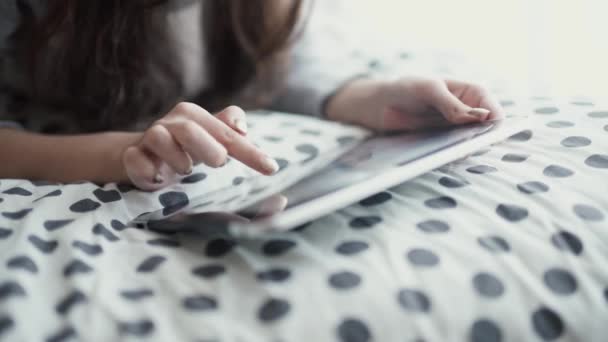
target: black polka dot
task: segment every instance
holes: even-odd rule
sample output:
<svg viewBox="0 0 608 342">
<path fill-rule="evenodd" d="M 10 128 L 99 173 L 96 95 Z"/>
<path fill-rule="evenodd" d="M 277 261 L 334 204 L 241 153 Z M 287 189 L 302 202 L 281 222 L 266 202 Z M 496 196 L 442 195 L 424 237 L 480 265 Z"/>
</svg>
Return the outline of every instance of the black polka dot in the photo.
<svg viewBox="0 0 608 342">
<path fill-rule="evenodd" d="M 26 293 L 25 289 L 18 283 L 14 281 L 8 281 L 0 283 L 0 302 L 8 298 L 15 297 L 25 297 Z"/>
<path fill-rule="evenodd" d="M 284 254 L 296 246 L 296 244 L 294 241 L 282 239 L 274 239 L 276 240 L 271 240 L 264 243 L 262 247 L 262 252 L 267 256 L 273 256 L 271 257 L 278 256 Z"/>
<path fill-rule="evenodd" d="M 69 294 L 58 303 L 55 308 L 56 312 L 61 315 L 67 315 L 71 309 L 75 306 L 79 304 L 86 303 L 87 299 L 86 295 L 82 292 L 78 290 L 75 290 Z"/>
<path fill-rule="evenodd" d="M 206 265 L 195 268 L 192 271 L 193 274 L 199 277 L 210 279 L 217 277 L 225 273 L 226 273 L 226 267 L 222 265 L 218 264 L 212 264 L 210 265 Z"/>
<path fill-rule="evenodd" d="M 103 203 L 108 203 L 118 201 L 122 199 L 122 197 L 119 191 L 111 189 L 112 190 L 106 190 L 99 188 L 98 187 L 93 193 L 98 200 Z"/>
<path fill-rule="evenodd" d="M 516 103 L 514 101 L 510 100 L 501 100 L 500 103 L 501 106 L 504 107 L 512 106 Z"/>
<path fill-rule="evenodd" d="M 34 202 L 36 202 L 43 199 L 53 197 L 57 197 L 61 195 L 62 193 L 62 191 L 58 189 L 57 189 L 33 201 Z"/>
<path fill-rule="evenodd" d="M 195 173 L 188 176 L 182 179 L 181 182 L 183 184 L 194 184 L 202 181 L 206 179 L 207 177 L 208 176 L 204 173 L 200 172 L 199 173 Z"/>
<path fill-rule="evenodd" d="M 583 244 L 581 240 L 574 234 L 570 232 L 566 231 L 560 231 L 560 232 L 553 234 L 551 238 L 552 243 L 558 248 L 562 250 L 570 251 L 576 255 L 580 255 L 583 250 Z"/>
<path fill-rule="evenodd" d="M 63 273 L 65 277 L 70 277 L 79 274 L 84 274 L 89 273 L 93 271 L 93 268 L 91 267 L 87 264 L 80 260 L 76 259 L 68 263 L 65 267 Z"/>
<path fill-rule="evenodd" d="M 336 252 L 343 255 L 354 255 L 362 252 L 368 249 L 370 245 L 366 242 L 362 241 L 346 241 L 339 244 L 336 248 Z"/>
<path fill-rule="evenodd" d="M 439 180 L 439 184 L 445 187 L 450 188 L 460 188 L 470 184 L 470 183 L 465 180 L 461 180 L 450 177 L 441 177 Z"/>
<path fill-rule="evenodd" d="M 121 231 L 125 229 L 126 229 L 126 225 L 120 221 L 116 220 L 112 220 L 110 224 L 113 229 L 117 231 Z"/>
<path fill-rule="evenodd" d="M 69 207 L 69 208 L 72 212 L 81 213 L 85 213 L 90 212 L 95 210 L 101 206 L 101 204 L 97 202 L 87 198 L 76 202 Z"/>
<path fill-rule="evenodd" d="M 542 108 L 537 108 L 535 111 L 535 113 L 540 114 L 554 114 L 559 112 L 559 109 L 556 107 L 540 107 Z"/>
<path fill-rule="evenodd" d="M 26 196 L 31 196 L 32 194 L 31 192 L 23 188 L 19 187 L 13 187 L 2 192 L 2 193 L 11 195 Z"/>
<path fill-rule="evenodd" d="M 593 154 L 585 160 L 585 164 L 591 167 L 601 169 L 608 169 L 608 155 Z"/>
<path fill-rule="evenodd" d="M 63 327 L 58 331 L 49 336 L 44 340 L 47 342 L 63 342 L 75 339 L 77 338 L 77 334 L 75 330 L 72 326 L 67 326 Z"/>
<path fill-rule="evenodd" d="M 508 153 L 503 156 L 501 160 L 505 162 L 518 163 L 526 161 L 529 157 L 529 155 L 524 154 Z"/>
<path fill-rule="evenodd" d="M 236 242 L 233 240 L 218 238 L 220 239 L 215 239 L 210 241 L 207 245 L 205 251 L 206 256 L 210 257 L 215 258 L 221 257 L 227 254 L 236 246 Z"/>
<path fill-rule="evenodd" d="M 90 244 L 82 241 L 77 240 L 73 241 L 72 246 L 91 256 L 96 256 L 102 253 L 103 249 L 101 245 L 95 244 Z"/>
<path fill-rule="evenodd" d="M 36 248 L 41 252 L 45 254 L 49 254 L 53 252 L 57 247 L 58 245 L 58 241 L 56 240 L 47 241 L 35 235 L 29 235 L 28 237 L 28 241 L 30 241 L 35 248 Z"/>
<path fill-rule="evenodd" d="M 595 111 L 588 113 L 588 116 L 592 118 L 608 118 L 608 111 Z"/>
<path fill-rule="evenodd" d="M 561 295 L 567 295 L 571 294 L 575 292 L 577 288 L 577 283 L 576 279 L 568 270 L 559 268 L 552 268 L 554 269 L 547 270 L 544 274 L 543 279 L 547 287 L 555 293 Z"/>
<path fill-rule="evenodd" d="M 466 169 L 469 172 L 475 174 L 483 174 L 496 172 L 497 170 L 496 168 L 491 166 L 485 165 L 478 165 L 476 166 L 470 167 Z"/>
<path fill-rule="evenodd" d="M 511 248 L 507 241 L 503 238 L 498 236 L 487 236 L 478 238 L 478 243 L 483 247 L 489 251 L 497 253 L 500 252 L 510 252 Z"/>
<path fill-rule="evenodd" d="M 580 218 L 586 221 L 598 222 L 604 220 L 604 214 L 598 209 L 594 207 L 587 205 L 582 204 L 578 204 L 573 207 L 574 213 Z"/>
<path fill-rule="evenodd" d="M 554 311 L 546 307 L 541 307 L 541 308 L 532 313 L 532 323 L 534 330 L 543 340 L 548 341 L 554 340 L 558 338 L 563 334 L 564 330 L 564 325 L 559 315 Z"/>
<path fill-rule="evenodd" d="M 28 209 L 24 209 L 14 212 L 2 212 L 2 216 L 8 219 L 13 220 L 19 220 L 23 218 L 33 210 L 32 208 L 26 208 Z"/>
<path fill-rule="evenodd" d="M 376 225 L 381 222 L 382 222 L 382 218 L 378 216 L 363 216 L 361 217 L 357 217 L 351 220 L 349 224 L 350 227 L 356 229 L 363 229 L 370 228 Z"/>
<path fill-rule="evenodd" d="M 518 190 L 525 194 L 529 194 L 542 193 L 549 191 L 549 186 L 541 182 L 535 181 L 532 181 L 523 183 L 517 185 Z"/>
<path fill-rule="evenodd" d="M 572 101 L 571 103 L 572 105 L 581 106 L 594 106 L 594 104 L 592 102 L 588 101 Z"/>
<path fill-rule="evenodd" d="M 430 267 L 438 265 L 440 260 L 438 256 L 430 250 L 421 248 L 411 249 L 407 254 L 407 258 L 412 265 L 422 267 Z"/>
<path fill-rule="evenodd" d="M 11 317 L 7 316 L 0 316 L 0 338 L 4 334 L 9 331 L 14 327 L 15 323 L 13 319 Z"/>
<path fill-rule="evenodd" d="M 562 140 L 561 143 L 562 146 L 570 148 L 583 147 L 587 146 L 591 144 L 591 140 L 585 137 L 579 136 L 571 136 Z"/>
<path fill-rule="evenodd" d="M 605 125 L 604 127 L 604 131 L 608 132 L 608 125 Z"/>
<path fill-rule="evenodd" d="M 508 140 L 516 142 L 525 142 L 531 140 L 531 139 L 533 136 L 533 132 L 530 130 L 524 130 L 509 137 Z"/>
<path fill-rule="evenodd" d="M 44 228 L 49 231 L 53 231 L 62 228 L 71 223 L 75 220 L 72 219 L 68 219 L 64 220 L 46 220 L 43 224 Z"/>
<path fill-rule="evenodd" d="M 315 136 L 319 136 L 321 135 L 321 131 L 317 129 L 303 129 L 299 131 L 301 132 L 300 133 L 304 135 Z"/>
<path fill-rule="evenodd" d="M 149 297 L 153 296 L 154 294 L 153 290 L 146 288 L 140 288 L 138 289 L 128 290 L 124 290 L 120 292 L 120 295 L 124 298 L 128 300 L 134 301 L 138 301 L 143 299 Z"/>
<path fill-rule="evenodd" d="M 162 264 L 166 261 L 166 257 L 158 255 L 156 255 L 147 258 L 140 263 L 136 269 L 137 272 L 142 273 L 147 273 L 155 271 Z"/>
<path fill-rule="evenodd" d="M 235 177 L 232 182 L 233 185 L 237 186 L 243 183 L 245 179 L 245 178 L 238 176 L 240 177 Z"/>
<path fill-rule="evenodd" d="M 339 289 L 350 289 L 358 286 L 361 282 L 361 278 L 358 274 L 348 271 L 343 271 L 331 274 L 328 280 L 329 284 L 334 288 Z"/>
<path fill-rule="evenodd" d="M 552 121 L 548 123 L 547 122 L 546 126 L 552 128 L 564 128 L 573 127 L 575 124 L 569 121 Z"/>
<path fill-rule="evenodd" d="M 424 221 L 417 224 L 417 228 L 424 232 L 429 233 L 444 233 L 450 230 L 450 227 L 446 222 L 438 220 L 426 220 L 428 221 Z"/>
<path fill-rule="evenodd" d="M 266 322 L 270 322 L 275 321 L 285 316 L 290 310 L 290 304 L 285 300 L 277 298 L 271 298 L 266 300 L 260 308 L 258 312 L 258 316 L 261 321 Z"/>
<path fill-rule="evenodd" d="M 127 193 L 136 189 L 133 185 L 129 184 L 120 183 L 122 184 L 117 184 L 117 189 L 122 193 Z"/>
<path fill-rule="evenodd" d="M 479 294 L 485 297 L 494 298 L 501 296 L 504 292 L 504 286 L 502 282 L 495 276 L 489 273 L 485 272 L 477 273 L 473 278 L 473 284 L 475 288 Z"/>
<path fill-rule="evenodd" d="M 443 196 L 439 197 L 427 200 L 424 202 L 425 206 L 426 206 L 433 209 L 447 209 L 454 208 L 458 205 L 457 204 L 456 200 L 451 197 L 446 196 Z"/>
<path fill-rule="evenodd" d="M 485 319 L 475 321 L 471 328 L 471 333 L 470 342 L 502 342 L 502 334 L 500 329 L 497 324 L 492 321 Z"/>
<path fill-rule="evenodd" d="M 350 144 L 356 141 L 357 140 L 355 137 L 351 136 L 342 136 L 340 137 L 339 137 L 335 140 L 339 143 L 338 144 L 342 146 Z"/>
<path fill-rule="evenodd" d="M 159 201 L 163 206 L 163 215 L 167 216 L 172 214 L 186 207 L 189 203 L 189 199 L 186 193 L 174 191 L 170 191 L 162 194 L 159 197 Z"/>
<path fill-rule="evenodd" d="M 98 235 L 102 236 L 107 240 L 111 242 L 114 242 L 119 240 L 119 238 L 102 224 L 97 224 L 93 227 L 92 231 L 94 235 Z"/>
<path fill-rule="evenodd" d="M 12 235 L 13 231 L 13 230 L 5 228 L 0 227 L 0 239 L 6 239 Z"/>
<path fill-rule="evenodd" d="M 153 246 L 165 247 L 170 248 L 176 248 L 181 247 L 181 242 L 176 240 L 169 239 L 163 238 L 157 238 L 155 239 L 151 239 L 146 241 L 147 244 Z"/>
<path fill-rule="evenodd" d="M 279 171 L 281 171 L 285 169 L 289 164 L 289 161 L 285 159 L 281 158 L 276 158 L 275 160 L 279 166 Z"/>
<path fill-rule="evenodd" d="M 319 149 L 313 145 L 311 144 L 303 144 L 296 146 L 296 150 L 301 153 L 307 154 L 309 156 L 308 157 L 300 162 L 305 163 L 306 163 L 311 161 L 317 157 L 319 153 Z"/>
<path fill-rule="evenodd" d="M 263 136 L 263 139 L 270 142 L 279 142 L 283 141 L 283 138 L 278 136 L 274 136 L 266 135 L 267 136 Z"/>
<path fill-rule="evenodd" d="M 33 181 L 29 181 L 35 186 L 38 187 L 42 187 L 60 185 L 57 183 L 44 180 L 31 180 Z"/>
<path fill-rule="evenodd" d="M 431 308 L 431 302 L 429 298 L 422 291 L 411 289 L 403 289 L 398 292 L 398 301 L 402 308 L 409 311 L 418 312 L 429 312 Z"/>
<path fill-rule="evenodd" d="M 214 310 L 218 308 L 218 304 L 216 299 L 212 297 L 204 295 L 199 295 L 197 296 L 193 296 L 184 298 L 183 303 L 184 308 L 191 311 L 205 311 Z"/>
<path fill-rule="evenodd" d="M 484 155 L 490 152 L 492 150 L 488 148 L 484 148 L 484 149 L 479 150 L 471 154 L 472 156 L 476 157 Z"/>
<path fill-rule="evenodd" d="M 515 205 L 501 204 L 496 207 L 496 213 L 501 217 L 508 221 L 513 222 L 518 222 L 528 217 L 528 209 Z"/>
<path fill-rule="evenodd" d="M 154 331 L 155 327 L 154 323 L 150 320 L 145 319 L 143 320 L 127 322 L 119 322 L 118 328 L 121 334 L 142 337 L 150 335 Z"/>
<path fill-rule="evenodd" d="M 287 269 L 281 268 L 275 268 L 267 271 L 258 272 L 256 276 L 258 280 L 268 282 L 283 282 L 287 280 L 291 276 L 291 272 Z"/>
<path fill-rule="evenodd" d="M 563 178 L 571 176 L 575 173 L 571 170 L 567 168 L 557 165 L 549 165 L 543 170 L 543 174 L 548 177 L 557 178 Z"/>
<path fill-rule="evenodd" d="M 381 192 L 360 201 L 360 205 L 365 206 L 374 206 L 382 204 L 392 199 L 392 195 L 390 193 L 386 192 Z"/>
<path fill-rule="evenodd" d="M 6 265 L 8 269 L 17 270 L 23 270 L 34 274 L 38 273 L 38 268 L 36 264 L 30 257 L 26 256 L 16 256 L 8 260 Z"/>
<path fill-rule="evenodd" d="M 367 342 L 371 340 L 372 336 L 369 329 L 364 322 L 358 319 L 352 318 L 347 318 L 338 325 L 337 332 L 338 336 L 341 342 Z"/>
</svg>

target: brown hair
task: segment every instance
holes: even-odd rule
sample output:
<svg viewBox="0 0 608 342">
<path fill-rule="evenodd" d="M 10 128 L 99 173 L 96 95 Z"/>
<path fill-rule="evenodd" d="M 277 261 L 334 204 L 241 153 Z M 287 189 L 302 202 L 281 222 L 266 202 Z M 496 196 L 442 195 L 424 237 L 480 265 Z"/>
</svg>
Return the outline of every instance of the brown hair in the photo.
<svg viewBox="0 0 608 342">
<path fill-rule="evenodd" d="M 88 121 L 93 114 L 99 129 L 128 126 L 141 117 L 160 115 L 181 99 L 183 92 L 181 73 L 168 31 L 165 16 L 172 0 L 50 0 L 47 15 L 24 30 L 29 44 L 24 48 L 28 56 L 34 91 L 37 97 L 51 99 L 62 94 L 69 94 L 70 109 L 79 120 L 85 114 Z M 210 110 L 215 110 L 256 78 L 273 84 L 273 69 L 284 64 L 287 49 L 302 11 L 302 0 L 206 0 L 203 20 L 212 89 L 201 97 L 210 104 L 202 104 Z"/>
</svg>

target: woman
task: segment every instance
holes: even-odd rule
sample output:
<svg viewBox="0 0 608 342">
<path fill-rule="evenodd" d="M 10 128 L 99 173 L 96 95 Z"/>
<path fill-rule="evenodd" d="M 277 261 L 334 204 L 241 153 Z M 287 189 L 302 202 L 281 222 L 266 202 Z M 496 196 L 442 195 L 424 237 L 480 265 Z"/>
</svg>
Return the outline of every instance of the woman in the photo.
<svg viewBox="0 0 608 342">
<path fill-rule="evenodd" d="M 263 107 L 323 116 L 329 119 L 361 125 L 374 129 L 416 129 L 448 123 L 461 124 L 501 118 L 501 108 L 483 88 L 466 82 L 408 77 L 393 81 L 376 80 L 342 72 L 332 65 L 323 66 L 322 56 L 315 48 L 315 37 L 305 24 L 311 2 L 303 0 L 96 0 L 92 1 L 64 0 L 5 0 L 0 3 L 0 89 L 11 104 L 0 111 L 0 178 L 26 178 L 66 182 L 84 179 L 100 183 L 129 181 L 141 189 L 154 190 L 167 186 L 177 174 L 188 174 L 198 162 L 220 168 L 230 156 L 268 176 L 278 169 L 276 162 L 246 139 L 247 129 L 245 112 L 237 104 L 246 107 Z M 323 75 L 323 80 L 311 77 L 314 73 Z"/>
</svg>

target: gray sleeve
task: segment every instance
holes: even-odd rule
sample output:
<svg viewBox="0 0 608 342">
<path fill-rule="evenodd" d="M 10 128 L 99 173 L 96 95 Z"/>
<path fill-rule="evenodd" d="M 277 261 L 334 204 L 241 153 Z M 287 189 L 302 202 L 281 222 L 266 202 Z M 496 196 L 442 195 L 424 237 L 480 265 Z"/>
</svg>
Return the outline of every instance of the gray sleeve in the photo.
<svg viewBox="0 0 608 342">
<path fill-rule="evenodd" d="M 271 109 L 282 111 L 311 115 L 322 117 L 326 100 L 342 86 L 352 79 L 362 75 L 367 71 L 360 61 L 352 57 L 354 47 L 345 36 L 345 30 L 338 25 L 340 19 L 336 17 L 339 7 L 333 2 L 321 1 L 315 1 L 313 10 L 306 26 L 300 37 L 292 49 L 291 63 L 287 76 L 285 88 L 278 95 L 271 105 Z"/>
</svg>

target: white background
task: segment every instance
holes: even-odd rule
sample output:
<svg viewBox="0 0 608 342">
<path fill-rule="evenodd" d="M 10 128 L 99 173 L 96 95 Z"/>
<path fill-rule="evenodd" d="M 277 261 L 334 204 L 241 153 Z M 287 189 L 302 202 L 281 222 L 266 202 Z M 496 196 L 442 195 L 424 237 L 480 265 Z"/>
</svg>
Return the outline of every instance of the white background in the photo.
<svg viewBox="0 0 608 342">
<path fill-rule="evenodd" d="M 346 23 L 353 34 L 371 34 L 384 45 L 401 46 L 406 49 L 429 48 L 459 52 L 489 68 L 517 86 L 519 91 L 534 95 L 569 96 L 586 95 L 596 97 L 606 97 L 608 90 L 608 1 L 602 0 L 351 0 L 342 3 Z"/>
</svg>

